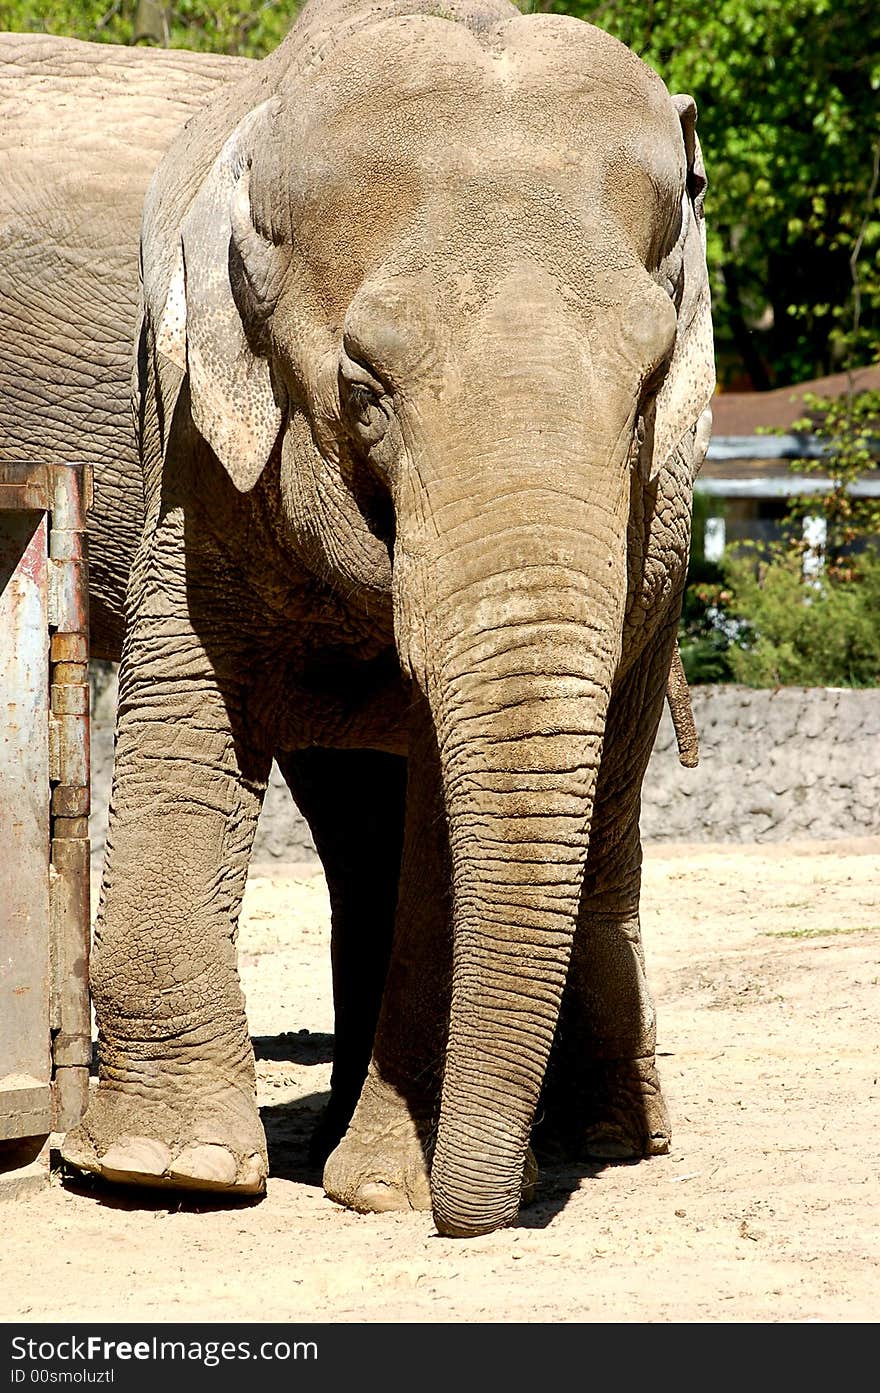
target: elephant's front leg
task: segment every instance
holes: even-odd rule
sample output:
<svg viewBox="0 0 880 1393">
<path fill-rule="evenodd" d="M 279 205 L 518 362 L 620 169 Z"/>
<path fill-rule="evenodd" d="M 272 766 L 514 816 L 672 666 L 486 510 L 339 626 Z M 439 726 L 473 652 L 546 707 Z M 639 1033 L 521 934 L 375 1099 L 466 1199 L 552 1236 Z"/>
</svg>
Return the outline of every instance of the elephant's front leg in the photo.
<svg viewBox="0 0 880 1393">
<path fill-rule="evenodd" d="M 239 663 L 226 595 L 218 594 L 214 578 L 224 572 L 212 555 L 189 556 L 184 576 L 182 521 L 174 513 L 159 526 L 141 563 L 137 606 L 122 665 L 113 797 L 101 906 L 92 963 L 92 984 L 99 1035 L 99 1082 L 82 1123 L 66 1137 L 61 1153 L 71 1164 L 121 1183 L 254 1193 L 264 1189 L 267 1167 L 265 1140 L 256 1105 L 254 1061 L 236 963 L 235 937 L 250 848 L 271 758 L 246 728 L 237 678 Z M 214 616 L 206 647 L 195 632 L 204 613 Z"/>
<path fill-rule="evenodd" d="M 641 787 L 662 710 L 672 644 L 672 632 L 659 637 L 651 653 L 631 670 L 615 692 L 609 713 L 578 924 L 557 1037 L 548 1070 L 541 1121 L 535 1132 L 536 1151 L 546 1159 L 637 1158 L 668 1152 L 672 1132 L 655 1061 L 656 1024 L 654 1008 L 647 982 L 639 919 L 641 852 L 639 825 Z"/>
</svg>

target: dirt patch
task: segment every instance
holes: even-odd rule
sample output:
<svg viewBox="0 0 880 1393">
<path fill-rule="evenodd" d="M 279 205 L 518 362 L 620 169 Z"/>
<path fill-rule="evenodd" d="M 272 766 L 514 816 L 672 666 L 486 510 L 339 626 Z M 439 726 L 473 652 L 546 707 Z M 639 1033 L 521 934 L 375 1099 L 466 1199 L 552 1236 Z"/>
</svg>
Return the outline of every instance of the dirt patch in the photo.
<svg viewBox="0 0 880 1393">
<path fill-rule="evenodd" d="M 644 937 L 660 1025 L 660 1065 L 675 1128 L 672 1153 L 647 1163 L 545 1171 L 537 1199 L 513 1229 L 465 1242 L 437 1238 L 428 1214 L 357 1216 L 334 1207 L 306 1166 L 305 1141 L 328 1089 L 332 1022 L 326 897 L 322 879 L 310 873 L 251 875 L 239 943 L 273 1172 L 266 1199 L 252 1205 L 209 1206 L 60 1184 L 4 1208 L 0 1278 L 5 1320 L 218 1321 L 874 1321 L 880 1304 L 877 1147 L 880 1002 L 880 838 L 849 842 L 648 848 L 644 881 Z"/>
</svg>

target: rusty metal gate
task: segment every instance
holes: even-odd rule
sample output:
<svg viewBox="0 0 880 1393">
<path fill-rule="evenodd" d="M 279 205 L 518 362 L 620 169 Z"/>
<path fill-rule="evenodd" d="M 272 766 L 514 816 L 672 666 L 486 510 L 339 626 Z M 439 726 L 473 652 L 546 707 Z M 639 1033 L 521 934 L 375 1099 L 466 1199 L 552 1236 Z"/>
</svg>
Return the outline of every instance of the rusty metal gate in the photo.
<svg viewBox="0 0 880 1393">
<path fill-rule="evenodd" d="M 80 465 L 4 464 L 0 466 L 0 1199 L 25 1166 L 38 1177 L 45 1169 L 46 1142 L 50 1132 L 66 1130 L 80 1118 L 87 1098 L 91 1043 L 88 961 L 90 924 L 88 811 L 89 807 L 89 709 L 87 576 L 85 516 L 90 500 L 90 478 Z"/>
</svg>

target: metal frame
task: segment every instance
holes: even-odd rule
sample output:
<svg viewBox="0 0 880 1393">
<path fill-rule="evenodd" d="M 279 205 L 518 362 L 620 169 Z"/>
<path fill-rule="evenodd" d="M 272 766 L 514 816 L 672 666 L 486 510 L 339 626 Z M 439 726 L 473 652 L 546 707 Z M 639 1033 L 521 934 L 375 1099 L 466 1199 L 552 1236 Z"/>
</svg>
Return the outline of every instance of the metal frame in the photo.
<svg viewBox="0 0 880 1393">
<path fill-rule="evenodd" d="M 84 465 L 4 464 L 0 466 L 0 1176 L 16 1158 L 13 1143 L 32 1138 L 34 1155 L 52 1131 L 65 1131 L 78 1121 L 87 1102 L 91 1047 L 91 1018 L 88 979 L 90 928 L 88 598 L 85 517 L 91 502 L 91 474 Z"/>
</svg>

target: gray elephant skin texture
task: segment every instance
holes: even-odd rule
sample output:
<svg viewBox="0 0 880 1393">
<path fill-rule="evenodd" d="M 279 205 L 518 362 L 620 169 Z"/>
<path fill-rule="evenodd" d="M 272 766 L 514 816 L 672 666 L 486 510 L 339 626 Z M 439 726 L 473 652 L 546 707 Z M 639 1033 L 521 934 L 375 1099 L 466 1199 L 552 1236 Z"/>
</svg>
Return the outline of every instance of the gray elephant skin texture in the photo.
<svg viewBox="0 0 880 1393">
<path fill-rule="evenodd" d="M 142 525 L 142 488 L 131 411 L 132 350 L 138 318 L 138 243 L 144 194 L 153 172 L 181 126 L 222 83 L 236 80 L 252 66 L 249 60 L 215 55 L 87 43 L 39 34 L 4 33 L 0 41 L 0 463 L 81 461 L 91 468 L 95 486 L 89 522 L 91 575 L 91 650 L 95 657 L 118 660 L 122 649 L 126 579 Z"/>
<path fill-rule="evenodd" d="M 63 1144 L 68 1162 L 119 1182 L 260 1193 L 268 1167 L 234 942 L 250 847 L 273 754 L 311 826 L 331 890 L 336 1031 L 331 1100 L 314 1141 L 328 1195 L 356 1209 L 431 1208 L 440 1233 L 465 1237 L 511 1223 L 534 1176 L 531 1146 L 547 1156 L 643 1157 L 668 1149 L 670 1127 L 655 1068 L 655 1028 L 639 933 L 639 789 L 661 713 L 686 571 L 692 482 L 707 443 L 714 375 L 703 219 L 704 177 L 692 105 L 602 30 L 566 17 L 522 14 L 501 0 L 447 6 L 312 0 L 276 52 L 216 93 L 178 135 L 149 185 L 142 224 L 143 311 L 136 341 L 135 415 L 146 512 L 129 579 L 110 828 L 92 971 L 101 1075 L 84 1120 Z"/>
</svg>

